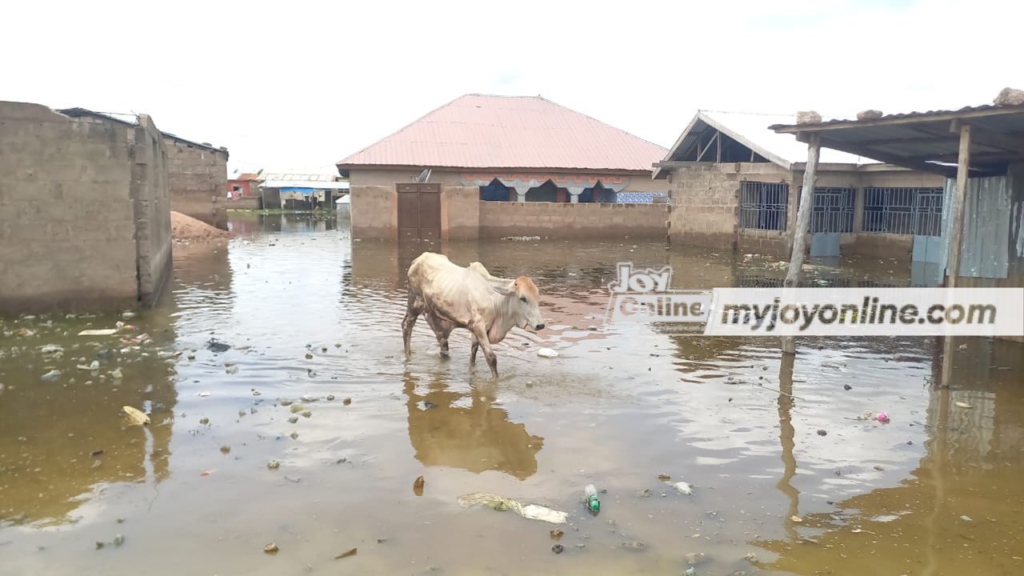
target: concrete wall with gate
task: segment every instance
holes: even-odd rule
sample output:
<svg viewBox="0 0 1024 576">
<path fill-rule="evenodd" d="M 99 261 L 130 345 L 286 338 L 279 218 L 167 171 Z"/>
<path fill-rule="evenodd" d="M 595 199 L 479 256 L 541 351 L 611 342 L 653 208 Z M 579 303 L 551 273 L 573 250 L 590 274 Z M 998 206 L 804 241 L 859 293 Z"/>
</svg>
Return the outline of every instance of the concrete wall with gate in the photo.
<svg viewBox="0 0 1024 576">
<path fill-rule="evenodd" d="M 165 168 L 166 153 L 152 119 L 140 115 L 138 126 L 116 122 L 97 122 L 71 118 L 37 104 L 0 102 L 0 312 L 15 313 L 34 311 L 130 307 L 154 300 L 169 276 L 171 249 L 170 220 Z"/>
<path fill-rule="evenodd" d="M 187 142 L 165 135 L 164 140 L 168 155 L 168 182 L 171 198 L 171 210 L 187 215 L 222 229 L 227 229 L 226 201 L 227 187 L 227 164 L 229 153 L 225 150 Z"/>
</svg>

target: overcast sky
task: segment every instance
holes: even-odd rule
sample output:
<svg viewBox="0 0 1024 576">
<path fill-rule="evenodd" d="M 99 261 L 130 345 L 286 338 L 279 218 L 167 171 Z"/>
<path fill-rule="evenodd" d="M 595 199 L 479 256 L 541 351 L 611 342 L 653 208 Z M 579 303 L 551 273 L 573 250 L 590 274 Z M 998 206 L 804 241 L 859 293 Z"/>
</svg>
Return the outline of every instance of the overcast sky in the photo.
<svg viewBox="0 0 1024 576">
<path fill-rule="evenodd" d="M 163 130 L 230 149 L 232 168 L 330 165 L 464 93 L 539 95 L 668 147 L 698 109 L 782 113 L 812 108 L 827 116 L 851 116 L 867 107 L 893 112 L 989 104 L 1003 86 L 1024 87 L 1019 31 L 1024 5 L 1010 0 L 859 0 L 744 0 L 708 3 L 619 1 L 606 8 L 592 1 L 351 2 L 245 2 L 177 0 L 155 4 L 138 2 L 7 0 L 0 45 L 0 100 L 31 101 L 57 108 L 79 106 L 104 112 L 148 112 Z"/>
</svg>

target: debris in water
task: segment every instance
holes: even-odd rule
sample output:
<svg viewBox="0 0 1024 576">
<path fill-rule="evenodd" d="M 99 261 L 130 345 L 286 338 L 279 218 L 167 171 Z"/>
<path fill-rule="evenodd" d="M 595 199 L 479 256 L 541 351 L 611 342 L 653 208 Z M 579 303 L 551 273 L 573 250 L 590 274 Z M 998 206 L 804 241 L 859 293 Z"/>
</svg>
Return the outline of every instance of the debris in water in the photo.
<svg viewBox="0 0 1024 576">
<path fill-rule="evenodd" d="M 874 470 L 879 471 L 884 471 L 884 470 L 883 466 L 879 465 L 875 465 L 873 468 Z"/>
<path fill-rule="evenodd" d="M 338 555 L 333 559 L 337 560 L 346 558 L 357 555 L 357 548 L 353 548 L 343 553 Z"/>
<path fill-rule="evenodd" d="M 306 353 L 305 355 L 305 359 L 309 360 L 313 359 L 313 355 L 310 353 Z"/>
<path fill-rule="evenodd" d="M 207 349 L 215 353 L 222 353 L 230 350 L 231 346 L 228 344 L 220 342 L 215 339 L 210 339 L 207 344 Z"/>
<path fill-rule="evenodd" d="M 688 567 L 683 573 L 683 576 L 694 576 L 696 575 L 696 571 L 695 567 L 690 566 L 692 567 Z"/>
<path fill-rule="evenodd" d="M 78 336 L 108 336 L 113 335 L 117 333 L 117 329 L 91 329 L 87 330 L 84 330 L 78 333 Z"/>
<path fill-rule="evenodd" d="M 271 543 L 264 546 L 264 552 L 268 554 L 276 554 L 279 550 L 278 546 L 274 543 Z"/>
<path fill-rule="evenodd" d="M 295 402 L 289 399 L 283 399 L 279 401 L 281 405 L 286 407 L 291 405 Z"/>
<path fill-rule="evenodd" d="M 753 564 L 756 564 L 758 561 L 757 556 L 753 553 L 748 553 L 748 554 L 744 556 L 744 559 Z"/>
<path fill-rule="evenodd" d="M 298 416 L 293 416 L 288 419 L 288 421 L 289 423 L 294 424 L 298 422 Z"/>
<path fill-rule="evenodd" d="M 696 566 L 705 561 L 705 554 L 698 552 L 692 552 L 686 554 L 684 558 L 688 566 Z"/>
<path fill-rule="evenodd" d="M 969 516 L 963 515 L 961 517 L 960 515 L 960 520 L 964 521 L 965 522 L 973 522 L 973 521 Z"/>
<path fill-rule="evenodd" d="M 423 402 L 424 409 L 428 409 L 426 410 L 437 408 L 437 404 L 428 400 Z"/>
<path fill-rule="evenodd" d="M 284 478 L 287 481 L 294 483 L 300 483 L 301 481 L 301 477 L 294 477 L 286 475 Z"/>
<path fill-rule="evenodd" d="M 642 551 L 646 549 L 646 544 L 640 541 L 625 541 L 620 545 L 625 549 L 633 551 Z"/>
<path fill-rule="evenodd" d="M 111 372 L 111 377 L 116 380 L 119 380 L 123 378 L 123 374 L 120 368 L 118 368 Z"/>
<path fill-rule="evenodd" d="M 123 413 L 127 416 L 132 425 L 146 425 L 150 424 L 150 417 L 143 412 L 131 406 L 123 406 L 122 409 Z"/>
<path fill-rule="evenodd" d="M 558 352 L 550 348 L 542 348 L 537 350 L 537 355 L 544 358 L 554 358 L 558 356 Z"/>
<path fill-rule="evenodd" d="M 557 524 L 562 524 L 566 522 L 568 514 L 564 512 L 533 504 L 524 505 L 517 501 L 492 494 L 478 493 L 472 493 L 457 497 L 458 503 L 465 508 L 475 505 L 486 505 L 498 511 L 512 510 L 517 514 L 524 518 L 544 521 Z"/>
<path fill-rule="evenodd" d="M 200 419 L 199 423 L 202 425 L 208 425 L 209 423 L 209 419 L 205 417 L 201 419 Z"/>
<path fill-rule="evenodd" d="M 308 410 L 306 410 L 302 412 L 301 415 L 302 416 L 306 418 L 310 418 L 312 416 L 312 412 Z"/>
<path fill-rule="evenodd" d="M 232 364 L 227 366 L 225 370 L 226 374 L 232 375 L 237 373 L 239 370 L 239 368 L 237 364 Z"/>
<path fill-rule="evenodd" d="M 557 554 L 561 554 L 564 550 L 564 547 L 560 544 L 554 544 L 551 549 L 553 553 Z"/>
<path fill-rule="evenodd" d="M 94 360 L 90 365 L 79 365 L 76 367 L 80 370 L 90 371 L 94 371 L 98 370 L 100 366 L 98 361 Z"/>
<path fill-rule="evenodd" d="M 280 468 L 280 463 L 276 460 L 271 459 L 273 460 L 269 460 L 267 464 L 267 468 L 271 470 L 276 470 Z"/>
<path fill-rule="evenodd" d="M 678 493 L 686 495 L 693 495 L 693 489 L 691 485 L 685 482 L 677 482 L 672 485 Z"/>
<path fill-rule="evenodd" d="M 844 384 L 844 390 L 847 391 L 852 390 L 852 386 L 848 384 Z"/>
<path fill-rule="evenodd" d="M 550 532 L 550 537 L 554 540 L 560 540 L 564 534 L 564 532 L 560 529 L 552 529 Z"/>
<path fill-rule="evenodd" d="M 350 398 L 345 398 L 343 401 L 343 405 L 349 405 L 352 403 L 352 399 Z"/>
<path fill-rule="evenodd" d="M 422 476 L 417 477 L 414 482 L 413 487 L 414 494 L 418 496 L 422 496 L 425 483 L 424 476 L 420 475 Z"/>
<path fill-rule="evenodd" d="M 971 409 L 974 407 L 964 402 L 957 401 L 955 404 L 957 407 L 965 409 Z"/>
<path fill-rule="evenodd" d="M 329 401 L 333 401 L 335 400 L 335 396 L 333 395 L 327 395 L 326 400 Z"/>
<path fill-rule="evenodd" d="M 101 455 L 105 453 L 103 449 L 99 449 L 91 452 L 90 454 L 92 457 L 96 457 Z"/>
<path fill-rule="evenodd" d="M 202 391 L 196 394 L 199 397 L 207 397 L 211 396 L 212 393 L 208 391 Z"/>
<path fill-rule="evenodd" d="M 113 540 L 113 544 L 116 546 L 120 546 L 124 544 L 125 538 L 124 536 L 120 534 L 116 534 Z"/>
<path fill-rule="evenodd" d="M 662 473 L 658 475 L 658 479 L 664 482 L 670 480 L 671 476 L 670 475 L 665 473 Z"/>
<path fill-rule="evenodd" d="M 796 515 L 790 516 L 790 520 L 795 523 L 803 523 L 803 519 Z"/>
<path fill-rule="evenodd" d="M 889 423 L 890 419 L 886 412 L 882 411 L 884 412 L 879 413 L 877 417 L 877 421 L 884 424 L 885 423 Z"/>
<path fill-rule="evenodd" d="M 816 431 L 819 436 L 827 436 L 828 432 L 827 431 L 823 429 L 820 429 Z"/>
<path fill-rule="evenodd" d="M 60 377 L 61 373 L 59 370 L 54 369 L 41 376 L 42 381 L 55 381 Z"/>
<path fill-rule="evenodd" d="M 292 440 L 298 440 L 296 439 L 300 436 L 299 435 L 298 433 L 293 431 L 290 435 L 289 435 Z"/>
<path fill-rule="evenodd" d="M 650 497 L 653 493 L 652 489 L 646 488 L 641 490 L 637 493 L 638 498 L 639 497 L 646 498 L 646 497 Z"/>
<path fill-rule="evenodd" d="M 100 541 L 96 541 L 95 544 L 95 549 L 98 550 L 103 549 L 105 545 L 105 543 Z"/>
<path fill-rule="evenodd" d="M 224 454 L 228 454 L 232 451 L 231 450 L 230 446 L 224 445 L 220 447 L 220 452 Z"/>
</svg>

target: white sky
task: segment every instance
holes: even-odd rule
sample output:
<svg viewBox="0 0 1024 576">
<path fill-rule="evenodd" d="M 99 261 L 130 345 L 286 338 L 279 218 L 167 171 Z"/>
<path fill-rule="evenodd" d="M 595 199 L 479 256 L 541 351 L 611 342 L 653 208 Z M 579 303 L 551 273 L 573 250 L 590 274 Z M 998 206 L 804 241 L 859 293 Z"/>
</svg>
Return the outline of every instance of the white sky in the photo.
<svg viewBox="0 0 1024 576">
<path fill-rule="evenodd" d="M 230 148 L 232 168 L 330 165 L 464 93 L 539 95 L 668 147 L 698 109 L 788 113 L 811 108 L 827 116 L 849 116 L 869 107 L 894 112 L 988 104 L 1005 85 L 1024 88 L 1019 41 L 1024 4 L 1007 0 L 861 0 L 742 0 L 727 2 L 612 2 L 608 8 L 593 1 L 434 2 L 240 2 L 216 0 L 160 2 L 8 0 L 4 2 L 0 52 L 0 100 L 32 101 L 58 108 L 80 106 L 100 111 L 149 113 L 161 129 L 195 140 Z"/>
</svg>

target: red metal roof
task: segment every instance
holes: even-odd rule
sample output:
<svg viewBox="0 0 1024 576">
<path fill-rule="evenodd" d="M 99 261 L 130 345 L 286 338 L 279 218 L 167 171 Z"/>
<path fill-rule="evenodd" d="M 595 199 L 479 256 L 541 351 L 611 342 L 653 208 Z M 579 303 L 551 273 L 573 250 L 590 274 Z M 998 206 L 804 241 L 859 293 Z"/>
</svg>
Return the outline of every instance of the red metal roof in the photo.
<svg viewBox="0 0 1024 576">
<path fill-rule="evenodd" d="M 388 137 L 340 161 L 338 165 L 343 168 L 367 165 L 473 168 L 524 168 L 653 171 L 652 164 L 665 158 L 667 149 L 540 97 L 513 97 L 470 94 L 460 97 L 423 117 Z"/>
</svg>

